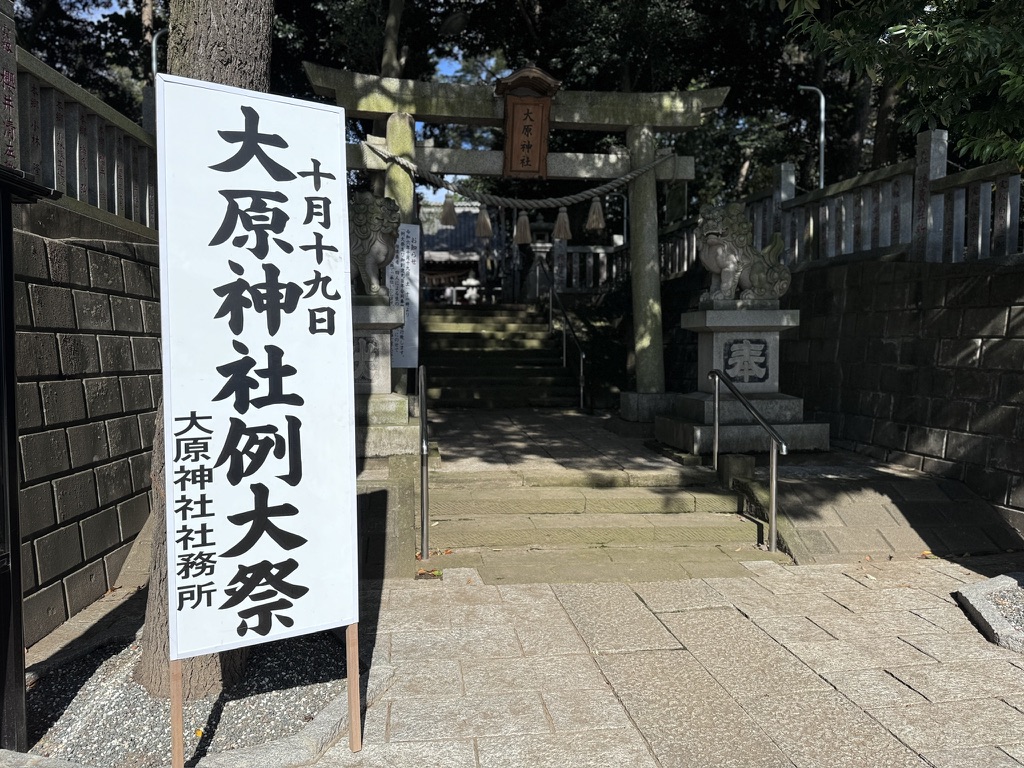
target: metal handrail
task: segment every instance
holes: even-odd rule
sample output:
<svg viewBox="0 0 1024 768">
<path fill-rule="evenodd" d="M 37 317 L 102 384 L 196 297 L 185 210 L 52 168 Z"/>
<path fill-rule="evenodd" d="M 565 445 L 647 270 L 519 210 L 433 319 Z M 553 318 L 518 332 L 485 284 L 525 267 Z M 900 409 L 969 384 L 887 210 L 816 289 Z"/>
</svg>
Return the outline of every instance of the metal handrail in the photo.
<svg viewBox="0 0 1024 768">
<path fill-rule="evenodd" d="M 562 318 L 562 357 L 563 367 L 567 367 L 567 329 L 578 352 L 579 358 L 579 370 L 578 374 L 579 384 L 580 410 L 585 410 L 585 373 L 584 369 L 586 354 L 569 318 L 568 314 L 557 292 L 554 288 L 554 282 L 548 266 L 543 259 L 538 259 L 537 263 L 541 266 L 547 280 L 549 289 L 548 305 L 549 313 L 549 333 L 553 331 L 553 315 L 555 302 L 557 302 Z"/>
<path fill-rule="evenodd" d="M 417 389 L 419 409 L 421 457 L 421 561 L 428 561 L 430 556 L 429 543 L 429 498 L 428 487 L 429 465 L 429 449 L 427 423 L 427 403 L 426 370 L 424 365 L 418 366 Z"/>
<path fill-rule="evenodd" d="M 773 552 L 777 551 L 777 491 L 778 451 L 785 455 L 789 452 L 786 443 L 776 430 L 760 414 L 723 371 L 714 368 L 708 374 L 708 378 L 715 382 L 714 395 L 713 468 L 718 471 L 720 408 L 720 389 L 719 382 L 724 382 L 731 392 L 753 417 L 757 424 L 768 433 L 770 440 L 769 500 L 768 522 L 769 526 L 769 551 Z"/>
</svg>

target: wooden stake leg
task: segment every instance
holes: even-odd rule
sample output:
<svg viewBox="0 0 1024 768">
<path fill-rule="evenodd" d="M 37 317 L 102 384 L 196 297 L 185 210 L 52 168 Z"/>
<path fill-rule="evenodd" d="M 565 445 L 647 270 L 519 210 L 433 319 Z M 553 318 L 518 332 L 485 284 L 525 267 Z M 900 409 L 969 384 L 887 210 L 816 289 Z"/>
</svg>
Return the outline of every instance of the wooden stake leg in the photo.
<svg viewBox="0 0 1024 768">
<path fill-rule="evenodd" d="M 361 751 L 361 713 L 358 638 L 358 624 L 350 624 L 346 630 L 346 652 L 348 707 L 350 730 L 350 751 L 355 752 Z"/>
<path fill-rule="evenodd" d="M 182 673 L 182 664 L 180 659 L 169 661 L 171 722 L 172 756 L 172 768 L 184 768 L 183 706 Z"/>
</svg>

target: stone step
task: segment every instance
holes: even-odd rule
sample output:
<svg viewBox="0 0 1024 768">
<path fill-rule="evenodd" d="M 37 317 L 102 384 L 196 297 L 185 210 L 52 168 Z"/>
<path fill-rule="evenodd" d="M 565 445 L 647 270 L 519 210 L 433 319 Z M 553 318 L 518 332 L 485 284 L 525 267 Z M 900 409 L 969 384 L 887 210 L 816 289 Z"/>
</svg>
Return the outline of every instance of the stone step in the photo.
<svg viewBox="0 0 1024 768">
<path fill-rule="evenodd" d="M 594 516 L 667 515 L 692 514 L 735 513 L 738 509 L 737 493 L 711 488 L 648 487 L 600 488 L 563 486 L 557 487 L 502 488 L 430 488 L 429 500 L 432 519 L 466 519 L 479 518 L 492 519 L 512 515 L 552 516 L 568 524 L 577 523 L 588 526 Z"/>
<path fill-rule="evenodd" d="M 788 563 L 788 555 L 764 551 L 765 524 L 739 513 L 739 495 L 721 489 L 715 469 L 699 464 L 680 464 L 675 454 L 641 441 L 619 438 L 607 429 L 604 420 L 566 412 L 563 417 L 535 410 L 488 417 L 467 412 L 437 412 L 432 423 L 440 454 L 429 470 L 429 517 L 427 558 L 420 567 L 432 569 L 475 568 L 486 584 L 504 584 L 615 581 L 652 581 L 746 575 L 742 562 L 764 559 Z"/>
<path fill-rule="evenodd" d="M 561 355 L 546 353 L 542 350 L 458 350 L 456 351 L 435 351 L 423 356 L 423 363 L 439 370 L 449 369 L 462 372 L 479 370 L 483 373 L 491 373 L 505 371 L 509 379 L 516 379 L 521 371 L 549 372 L 563 368 Z"/>
<path fill-rule="evenodd" d="M 445 319 L 430 318 L 426 319 L 421 319 L 421 331 L 432 335 L 449 334 L 482 334 L 486 336 L 512 336 L 518 334 L 548 338 L 550 334 L 547 323 L 529 323 L 511 322 L 505 323 L 481 322 L 477 319 L 471 322 L 462 322 Z"/>
<path fill-rule="evenodd" d="M 707 454 L 713 450 L 714 438 L 714 425 L 703 424 L 672 416 L 655 416 L 655 437 L 659 442 L 692 454 Z M 829 424 L 822 422 L 802 423 L 776 423 L 771 425 L 785 442 L 789 451 L 829 451 Z M 770 450 L 771 439 L 763 428 L 755 424 L 722 424 L 719 429 L 719 451 L 724 452 L 765 452 Z"/>
<path fill-rule="evenodd" d="M 432 509 L 429 537 L 430 556 L 422 567 L 443 569 L 463 567 L 475 567 L 486 584 L 503 584 L 628 581 L 643 582 L 747 575 L 743 562 L 764 559 L 787 564 L 791 559 L 783 552 L 770 553 L 764 547 L 766 525 L 748 517 L 723 513 L 651 514 L 598 513 L 578 514 L 485 514 L 448 516 Z"/>
<path fill-rule="evenodd" d="M 428 479 L 432 493 L 437 489 L 463 489 L 465 493 L 483 490 L 486 494 L 480 498 L 487 499 L 486 492 L 506 493 L 506 489 L 526 489 L 527 495 L 537 493 L 545 489 L 557 489 L 560 493 L 571 489 L 582 489 L 607 492 L 613 489 L 646 488 L 667 489 L 689 489 L 695 492 L 720 493 L 715 470 L 709 466 L 693 465 L 677 465 L 656 469 L 633 470 L 586 468 L 561 468 L 554 470 L 544 467 L 533 469 L 527 463 L 517 468 L 456 471 L 445 469 L 445 453 L 441 450 L 441 469 L 431 472 Z"/>
<path fill-rule="evenodd" d="M 548 323 L 548 313 L 539 310 L 533 306 L 508 304 L 490 305 L 481 305 L 470 307 L 430 304 L 425 304 L 420 309 L 420 317 L 433 318 L 438 317 L 448 319 L 452 322 L 472 322 L 482 317 L 493 319 L 509 319 L 526 323 Z"/>
<path fill-rule="evenodd" d="M 439 335 L 430 334 L 421 339 L 421 349 L 423 353 L 428 354 L 438 351 L 473 351 L 486 350 L 507 351 L 548 350 L 561 354 L 561 341 L 545 335 L 541 337 L 509 337 L 465 334 Z"/>
<path fill-rule="evenodd" d="M 443 386 L 456 385 L 470 381 L 481 384 L 493 384 L 512 379 L 522 385 L 555 384 L 569 382 L 575 383 L 574 376 L 560 365 L 556 366 L 493 366 L 479 369 L 474 363 L 470 365 L 432 365 L 428 370 L 428 386 Z"/>
<path fill-rule="evenodd" d="M 561 339 L 548 333 L 547 316 L 529 307 L 479 307 L 465 308 L 431 307 L 420 317 L 424 333 L 421 342 L 421 354 L 428 376 L 428 399 L 432 407 L 500 409 L 529 407 L 573 409 L 579 406 L 579 391 L 574 375 L 563 367 Z"/>
<path fill-rule="evenodd" d="M 451 519 L 435 513 L 431 508 L 431 546 L 436 548 L 519 547 L 536 546 L 570 548 L 601 546 L 670 546 L 708 544 L 739 544 L 756 540 L 758 524 L 737 515 L 696 514 L 669 519 L 643 519 L 633 516 L 627 521 L 615 515 L 589 517 L 578 515 L 507 516 L 498 521 L 484 517 Z"/>
<path fill-rule="evenodd" d="M 435 401 L 442 398 L 450 400 L 466 399 L 477 400 L 485 398 L 496 400 L 519 401 L 527 401 L 548 398 L 578 398 L 579 386 L 570 378 L 540 377 L 524 378 L 516 385 L 490 380 L 464 377 L 457 379 L 442 379 L 432 378 L 428 385 L 427 392 L 428 399 Z"/>
<path fill-rule="evenodd" d="M 524 393 L 524 392 L 500 394 L 484 389 L 477 391 L 456 390 L 446 388 L 442 389 L 427 390 L 430 407 L 443 408 L 475 408 L 495 410 L 499 409 L 533 407 L 540 408 L 571 409 L 579 406 L 578 390 L 571 394 L 552 394 L 545 392 Z"/>
</svg>

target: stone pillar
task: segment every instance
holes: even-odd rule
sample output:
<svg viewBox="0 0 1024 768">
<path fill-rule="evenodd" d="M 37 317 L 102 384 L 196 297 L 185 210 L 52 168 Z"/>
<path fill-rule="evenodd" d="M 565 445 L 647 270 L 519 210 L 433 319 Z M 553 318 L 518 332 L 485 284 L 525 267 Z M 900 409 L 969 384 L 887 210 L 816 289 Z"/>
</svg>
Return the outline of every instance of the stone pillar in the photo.
<svg viewBox="0 0 1024 768">
<path fill-rule="evenodd" d="M 658 249 L 657 202 L 655 174 L 651 172 L 643 174 L 629 184 L 630 250 L 634 332 L 636 352 L 637 394 L 665 393 L 660 268 Z M 656 142 L 653 129 L 646 126 L 632 126 L 627 131 L 627 141 L 633 169 L 647 164 L 655 160 Z"/>
<path fill-rule="evenodd" d="M 385 179 L 385 195 L 398 203 L 401 223 L 408 224 L 414 222 L 414 180 L 408 172 L 396 164 L 391 162 L 386 170 Z M 414 120 L 409 113 L 395 113 L 388 118 L 386 128 L 386 149 L 393 155 L 412 161 L 415 142 Z"/>
<path fill-rule="evenodd" d="M 942 262 L 944 204 L 942 198 L 931 194 L 931 182 L 946 175 L 948 135 L 943 129 L 918 133 L 914 187 L 913 230 L 911 249 L 911 260 Z"/>
</svg>

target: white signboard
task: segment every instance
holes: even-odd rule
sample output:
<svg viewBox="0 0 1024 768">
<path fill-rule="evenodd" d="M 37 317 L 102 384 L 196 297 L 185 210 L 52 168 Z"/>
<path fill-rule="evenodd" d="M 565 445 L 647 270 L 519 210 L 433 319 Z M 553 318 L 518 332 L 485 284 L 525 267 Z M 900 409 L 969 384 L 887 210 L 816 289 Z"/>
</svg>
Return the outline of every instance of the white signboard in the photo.
<svg viewBox="0 0 1024 768">
<path fill-rule="evenodd" d="M 399 230 L 394 259 L 386 269 L 386 285 L 389 292 L 391 306 L 405 307 L 405 322 L 403 326 L 392 331 L 391 364 L 393 368 L 418 368 L 419 334 L 419 295 L 420 268 L 419 225 L 401 224 Z"/>
<path fill-rule="evenodd" d="M 358 614 L 353 368 L 344 114 L 339 108 L 160 75 L 157 84 L 160 249 L 161 255 L 170 659 L 179 659 L 356 623 Z"/>
</svg>

